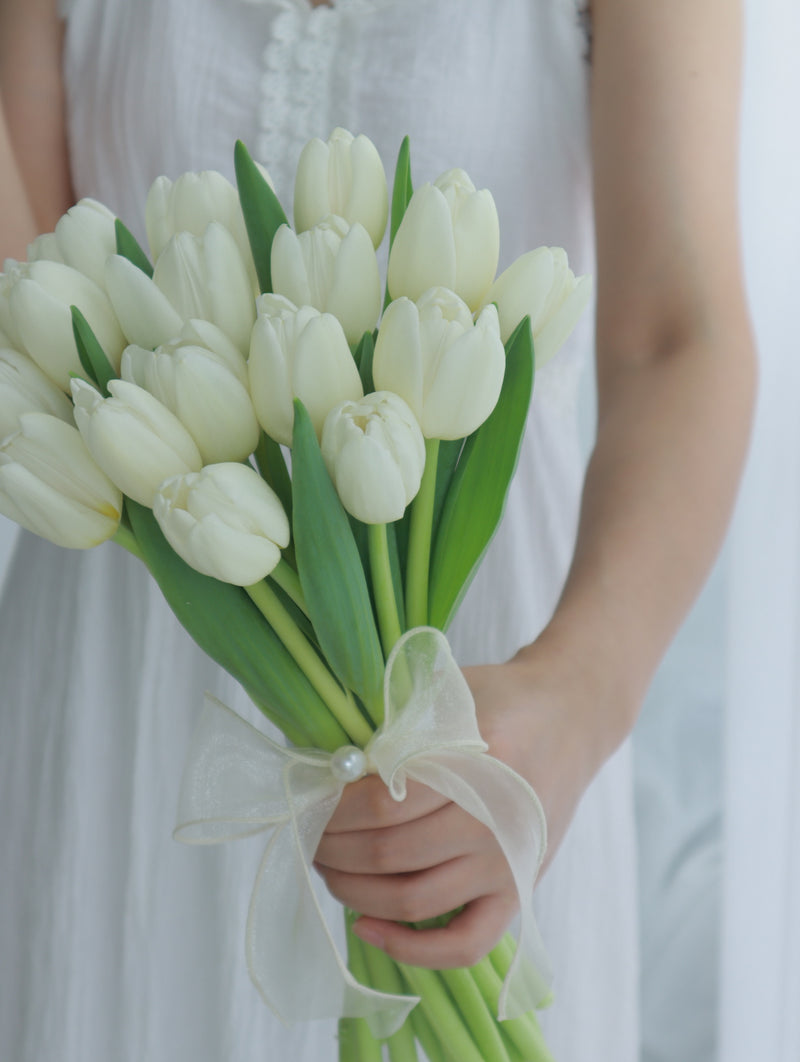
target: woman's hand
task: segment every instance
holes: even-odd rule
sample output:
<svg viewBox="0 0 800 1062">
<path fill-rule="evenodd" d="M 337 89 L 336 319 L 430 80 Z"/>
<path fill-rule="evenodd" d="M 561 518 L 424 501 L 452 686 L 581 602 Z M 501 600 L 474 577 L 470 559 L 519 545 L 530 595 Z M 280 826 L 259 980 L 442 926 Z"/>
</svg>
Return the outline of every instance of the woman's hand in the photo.
<svg viewBox="0 0 800 1062">
<path fill-rule="evenodd" d="M 407 800 L 395 803 L 381 779 L 371 775 L 347 787 L 317 851 L 316 864 L 333 896 L 363 916 L 355 925 L 355 933 L 404 963 L 434 968 L 473 965 L 499 940 L 518 907 L 518 899 L 510 869 L 492 833 L 459 807 L 423 785 L 409 783 Z M 532 783 L 545 808 L 550 834 L 547 863 L 559 845 L 582 793 L 603 758 L 616 742 L 607 733 L 601 741 L 593 736 L 589 697 L 579 692 L 575 674 L 569 685 L 537 643 L 504 665 L 467 668 L 465 674 L 475 698 L 480 730 L 492 753 Z M 463 907 L 447 927 L 418 930 L 405 925 L 433 918 Z"/>
</svg>

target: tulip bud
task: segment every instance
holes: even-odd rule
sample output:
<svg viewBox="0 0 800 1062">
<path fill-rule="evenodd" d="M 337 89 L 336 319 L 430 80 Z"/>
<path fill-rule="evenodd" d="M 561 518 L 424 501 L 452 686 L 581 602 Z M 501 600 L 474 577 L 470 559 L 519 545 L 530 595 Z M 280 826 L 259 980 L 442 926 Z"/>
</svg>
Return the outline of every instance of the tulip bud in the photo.
<svg viewBox="0 0 800 1062">
<path fill-rule="evenodd" d="M 122 511 L 122 498 L 120 492 L 93 461 L 77 429 L 46 413 L 33 412 L 21 415 L 20 430 L 0 443 L 0 512 L 29 530 L 60 546 L 68 548 L 90 548 L 113 536 L 117 529 Z"/>
<path fill-rule="evenodd" d="M 415 301 L 429 288 L 440 286 L 456 292 L 473 311 L 479 306 L 496 273 L 499 254 L 499 222 L 493 198 L 488 190 L 477 191 L 464 170 L 453 169 L 440 176 L 435 183 L 422 186 L 413 195 L 397 233 L 390 253 L 388 269 L 388 287 L 393 299 L 404 295 Z"/>
<path fill-rule="evenodd" d="M 63 391 L 69 391 L 70 374 L 83 374 L 74 338 L 70 306 L 75 305 L 84 315 L 113 367 L 117 370 L 125 341 L 116 317 L 105 293 L 90 279 L 69 266 L 51 261 L 41 260 L 32 263 L 15 265 L 12 270 L 0 279 L 0 303 L 6 303 L 0 311 L 0 324 L 9 335 L 15 348 L 28 354 Z"/>
<path fill-rule="evenodd" d="M 355 137 L 345 129 L 336 128 L 326 143 L 316 138 L 308 142 L 301 153 L 296 174 L 294 198 L 295 228 L 300 232 L 310 229 L 331 214 L 339 216 L 352 225 L 358 222 L 367 230 L 375 248 L 382 242 L 388 215 L 388 192 L 385 171 L 376 147 L 365 135 Z"/>
<path fill-rule="evenodd" d="M 217 325 L 244 355 L 248 349 L 250 334 L 255 318 L 255 307 L 253 290 L 244 262 L 234 239 L 225 227 L 217 222 L 211 222 L 201 237 L 184 231 L 171 238 L 156 262 L 153 281 L 162 291 L 183 321 L 195 318 L 206 319 Z"/>
<path fill-rule="evenodd" d="M 293 399 L 301 398 L 319 438 L 326 415 L 332 407 L 345 399 L 360 398 L 363 394 L 362 384 L 341 325 L 331 313 L 321 314 L 310 305 L 298 309 L 290 302 L 277 296 L 262 296 L 259 302 L 260 312 L 253 330 L 248 366 L 252 399 L 261 425 L 272 438 L 285 445 L 291 445 L 294 419 Z"/>
<path fill-rule="evenodd" d="M 505 353 L 500 337 L 497 313 L 493 306 L 486 307 L 474 324 L 468 306 L 453 293 L 440 287 L 427 292 L 415 304 L 405 297 L 391 302 L 384 315 L 374 351 L 373 374 L 376 387 L 398 393 L 412 409 L 426 438 L 455 439 L 469 435 L 489 416 L 499 396 L 505 369 Z"/>
<path fill-rule="evenodd" d="M 359 401 L 345 401 L 330 411 L 323 428 L 321 448 L 322 454 L 343 506 L 353 516 L 365 523 L 378 524 L 392 522 L 401 518 L 408 504 L 418 492 L 425 464 L 425 443 L 417 421 L 407 404 L 395 394 L 381 391 L 366 396 Z"/>
<path fill-rule="evenodd" d="M 200 454 L 188 431 L 174 415 L 147 391 L 127 381 L 113 379 L 109 384 L 110 397 L 105 399 L 87 382 L 75 379 L 72 383 L 75 422 L 91 454 L 110 479 L 129 497 L 143 505 L 151 507 L 156 490 L 165 479 L 191 471 L 199 471 L 202 465 Z"/>
<path fill-rule="evenodd" d="M 0 441 L 19 429 L 21 415 L 31 412 L 43 412 L 56 417 L 69 424 L 73 425 L 72 404 L 63 392 L 38 367 L 31 359 L 11 349 L 0 348 Z"/>
<path fill-rule="evenodd" d="M 279 500 L 272 490 L 250 466 L 233 463 L 209 465 L 200 472 L 175 477 L 162 484 L 154 500 L 154 514 L 169 544 L 189 565 L 204 574 L 235 585 L 247 586 L 258 582 L 274 569 L 280 559 L 280 551 L 288 545 L 290 536 L 288 520 Z"/>
<path fill-rule="evenodd" d="M 176 415 L 189 432 L 197 445 L 204 464 L 244 460 L 254 451 L 258 443 L 260 430 L 248 391 L 236 376 L 209 351 L 201 347 L 184 344 L 172 345 L 152 351 L 130 345 L 122 355 L 121 378 L 145 389 Z"/>
<path fill-rule="evenodd" d="M 323 222 L 298 236 L 286 225 L 278 229 L 272 244 L 271 265 L 274 292 L 284 296 L 298 306 L 310 305 L 322 312 L 332 313 L 342 324 L 348 343 L 356 344 L 365 332 L 373 328 L 379 316 L 381 305 L 380 277 L 376 255 L 366 229 L 359 222 L 350 227 L 342 218 L 331 215 Z"/>
<path fill-rule="evenodd" d="M 503 341 L 507 340 L 524 316 L 529 315 L 533 334 L 536 365 L 539 369 L 555 355 L 572 330 L 591 297 L 592 282 L 589 276 L 575 277 L 568 265 L 566 252 L 560 248 L 540 247 L 521 256 L 498 277 L 485 297 L 485 304 L 493 302 L 497 304 Z"/>
<path fill-rule="evenodd" d="M 202 237 L 211 221 L 221 223 L 232 235 L 255 283 L 255 271 L 237 189 L 223 175 L 215 171 L 186 172 L 173 182 L 164 176 L 157 178 L 149 190 L 145 207 L 145 220 L 148 240 L 153 260 L 157 260 L 172 237 L 181 232 L 187 232 L 197 237 Z"/>
<path fill-rule="evenodd" d="M 55 237 L 63 261 L 91 279 L 102 289 L 105 285 L 105 262 L 108 257 L 116 253 L 115 215 L 101 203 L 91 198 L 84 198 L 66 212 L 56 224 Z"/>
</svg>

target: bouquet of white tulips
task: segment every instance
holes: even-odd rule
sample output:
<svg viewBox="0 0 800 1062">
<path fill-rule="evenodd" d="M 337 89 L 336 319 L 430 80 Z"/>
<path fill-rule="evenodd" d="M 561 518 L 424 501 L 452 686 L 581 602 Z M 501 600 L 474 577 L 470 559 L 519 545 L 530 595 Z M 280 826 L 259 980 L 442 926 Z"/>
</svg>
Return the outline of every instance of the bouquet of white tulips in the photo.
<svg viewBox="0 0 800 1062">
<path fill-rule="evenodd" d="M 371 141 L 337 129 L 327 143 L 310 141 L 298 162 L 292 230 L 264 172 L 239 143 L 234 151 L 238 190 L 216 172 L 155 181 L 145 208 L 152 262 L 123 224 L 99 203 L 84 199 L 30 247 L 28 263 L 6 262 L 0 288 L 0 512 L 60 546 L 85 549 L 112 538 L 144 561 L 178 618 L 200 646 L 234 676 L 290 744 L 277 745 L 209 698 L 186 769 L 176 837 L 201 844 L 264 831 L 272 835 L 253 895 L 246 940 L 249 969 L 264 999 L 286 1020 L 339 1015 L 341 1060 L 416 1060 L 418 1043 L 432 1062 L 531 1062 L 550 1058 L 531 1009 L 547 992 L 526 946 L 538 943 L 526 909 L 544 847 L 542 808 L 526 783 L 485 753 L 469 692 L 442 638 L 501 518 L 528 411 L 535 366 L 557 351 L 588 299 L 588 279 L 574 278 L 560 249 L 541 248 L 521 257 L 496 280 L 500 230 L 492 197 L 457 169 L 412 192 L 407 141 L 400 149 L 390 207 L 384 167 Z M 345 785 L 369 771 L 379 774 L 399 800 L 409 777 L 435 787 L 494 829 L 515 873 L 523 907 L 519 946 L 509 935 L 475 967 L 437 972 L 401 966 L 348 931 L 348 966 L 340 957 L 317 902 L 308 864 Z M 390 250 L 384 299 L 376 253 L 390 216 Z"/>
</svg>

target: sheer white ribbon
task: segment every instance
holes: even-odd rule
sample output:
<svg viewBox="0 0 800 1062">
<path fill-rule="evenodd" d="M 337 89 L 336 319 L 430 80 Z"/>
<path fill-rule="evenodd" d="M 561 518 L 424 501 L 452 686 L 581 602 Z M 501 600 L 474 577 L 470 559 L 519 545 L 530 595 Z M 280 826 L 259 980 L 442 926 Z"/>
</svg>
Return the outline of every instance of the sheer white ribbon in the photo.
<svg viewBox="0 0 800 1062">
<path fill-rule="evenodd" d="M 273 831 L 254 885 L 246 933 L 247 969 L 264 1000 L 285 1022 L 338 1016 L 367 1017 L 376 1036 L 387 1037 L 401 1025 L 418 998 L 385 994 L 363 986 L 354 981 L 336 947 L 314 891 L 310 868 L 317 846 L 346 785 L 369 772 L 379 774 L 396 800 L 405 799 L 407 778 L 421 782 L 455 802 L 494 832 L 512 870 L 520 901 L 519 945 L 499 998 L 498 1018 L 518 1017 L 548 996 L 548 962 L 532 912 L 531 893 L 546 847 L 546 820 L 539 800 L 530 785 L 506 765 L 488 755 L 480 735 L 470 691 L 441 631 L 419 627 L 402 636 L 388 659 L 385 680 L 385 720 L 363 751 L 348 746 L 333 753 L 280 747 L 209 695 L 189 752 L 183 779 L 175 838 L 186 843 L 207 844 Z"/>
</svg>

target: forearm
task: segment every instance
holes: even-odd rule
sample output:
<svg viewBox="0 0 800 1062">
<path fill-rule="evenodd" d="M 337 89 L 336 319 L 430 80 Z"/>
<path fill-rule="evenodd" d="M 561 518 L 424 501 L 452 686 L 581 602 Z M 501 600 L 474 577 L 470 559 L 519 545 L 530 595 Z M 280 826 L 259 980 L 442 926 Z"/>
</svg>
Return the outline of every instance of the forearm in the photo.
<svg viewBox="0 0 800 1062">
<path fill-rule="evenodd" d="M 24 257 L 27 244 L 40 232 L 50 231 L 61 214 L 71 205 L 72 197 L 64 118 L 64 104 L 61 70 L 62 25 L 57 15 L 55 0 L 0 0 L 0 208 L 0 264 L 5 256 Z"/>
<path fill-rule="evenodd" d="M 587 690 L 585 709 L 595 715 L 592 737 L 606 756 L 630 728 L 654 671 L 718 552 L 729 519 L 746 450 L 754 390 L 754 359 L 746 317 L 741 311 L 715 335 L 698 336 L 658 355 L 619 367 L 602 388 L 596 447 L 587 472 L 577 544 L 572 567 L 559 605 L 540 642 L 559 659 L 563 674 Z"/>
<path fill-rule="evenodd" d="M 36 225 L 12 148 L 2 107 L 0 107 L 0 233 L 2 237 L 0 245 L 0 261 L 8 256 L 19 259 L 24 258 L 27 245 L 36 236 Z"/>
</svg>

